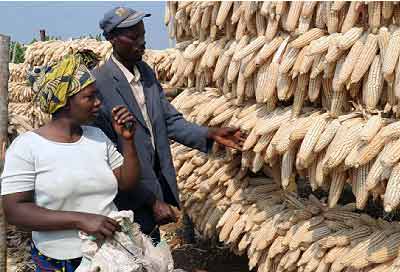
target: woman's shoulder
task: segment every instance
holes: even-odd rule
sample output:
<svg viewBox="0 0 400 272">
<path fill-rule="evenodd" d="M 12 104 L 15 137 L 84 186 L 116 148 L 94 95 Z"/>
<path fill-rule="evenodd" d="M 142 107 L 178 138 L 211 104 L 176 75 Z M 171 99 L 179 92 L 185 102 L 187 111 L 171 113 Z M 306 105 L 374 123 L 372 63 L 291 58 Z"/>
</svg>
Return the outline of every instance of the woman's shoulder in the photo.
<svg viewBox="0 0 400 272">
<path fill-rule="evenodd" d="M 37 140 L 37 136 L 36 136 L 34 131 L 28 131 L 23 133 L 22 133 L 19 135 L 12 141 L 11 145 L 26 144 L 34 142 Z"/>
<path fill-rule="evenodd" d="M 106 135 L 100 128 L 92 126 L 82 126 L 83 134 L 88 139 L 100 142 L 108 142 L 110 141 Z"/>
<path fill-rule="evenodd" d="M 14 139 L 13 140 L 7 150 L 7 152 L 18 153 L 31 153 L 35 146 L 37 146 L 37 142 L 38 138 L 37 137 L 33 131 L 29 131 L 19 135 Z"/>
</svg>

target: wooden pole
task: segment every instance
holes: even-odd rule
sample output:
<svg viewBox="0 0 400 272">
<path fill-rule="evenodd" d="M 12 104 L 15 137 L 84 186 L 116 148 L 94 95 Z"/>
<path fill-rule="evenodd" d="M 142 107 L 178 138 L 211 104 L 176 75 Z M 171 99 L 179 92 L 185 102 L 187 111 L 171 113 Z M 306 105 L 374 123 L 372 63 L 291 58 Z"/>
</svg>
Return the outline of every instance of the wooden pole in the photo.
<svg viewBox="0 0 400 272">
<path fill-rule="evenodd" d="M 9 68 L 9 55 L 10 37 L 0 34 L 0 170 L 2 171 L 4 163 L 5 151 L 8 140 L 8 90 Z M 7 230 L 5 217 L 2 206 L 2 202 L 0 200 L 0 272 L 5 272 L 7 264 L 7 248 L 6 237 L 7 235 L 6 228 Z"/>
</svg>

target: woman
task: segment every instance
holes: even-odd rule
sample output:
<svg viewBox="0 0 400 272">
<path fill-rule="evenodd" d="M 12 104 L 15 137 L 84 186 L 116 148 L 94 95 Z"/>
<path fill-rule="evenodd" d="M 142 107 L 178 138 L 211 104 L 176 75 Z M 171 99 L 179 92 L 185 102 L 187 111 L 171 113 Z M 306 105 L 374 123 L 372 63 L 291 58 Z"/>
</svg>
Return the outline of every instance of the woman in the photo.
<svg viewBox="0 0 400 272">
<path fill-rule="evenodd" d="M 98 128 L 83 126 L 95 118 L 101 103 L 96 96 L 95 80 L 87 67 L 93 60 L 87 52 L 69 55 L 56 65 L 47 68 L 40 73 L 33 85 L 43 111 L 52 115 L 52 121 L 37 130 L 22 134 L 15 139 L 7 151 L 1 186 L 5 214 L 9 223 L 32 231 L 32 257 L 37 267 L 37 271 L 75 271 L 81 260 L 81 241 L 77 234 L 79 230 L 99 239 L 110 237 L 119 229 L 118 223 L 107 216 L 111 211 L 117 211 L 113 201 L 118 189 L 127 190 L 134 186 L 139 177 L 139 165 L 133 141 L 135 130 L 126 128 L 125 123 L 134 122 L 132 114 L 124 107 L 118 106 L 112 110 L 114 131 L 123 138 L 122 156 L 107 137 Z"/>
</svg>

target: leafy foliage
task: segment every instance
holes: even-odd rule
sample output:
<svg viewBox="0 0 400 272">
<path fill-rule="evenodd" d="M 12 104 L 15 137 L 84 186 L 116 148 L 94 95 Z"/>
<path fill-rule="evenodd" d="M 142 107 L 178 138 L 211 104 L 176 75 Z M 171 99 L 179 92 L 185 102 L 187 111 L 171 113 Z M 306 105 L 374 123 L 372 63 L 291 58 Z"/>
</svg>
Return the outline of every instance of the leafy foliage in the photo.
<svg viewBox="0 0 400 272">
<path fill-rule="evenodd" d="M 19 43 L 14 41 L 12 41 L 10 45 L 10 51 L 9 49 L 10 55 L 10 62 L 16 63 L 20 63 L 24 62 L 24 57 L 26 48 Z"/>
</svg>

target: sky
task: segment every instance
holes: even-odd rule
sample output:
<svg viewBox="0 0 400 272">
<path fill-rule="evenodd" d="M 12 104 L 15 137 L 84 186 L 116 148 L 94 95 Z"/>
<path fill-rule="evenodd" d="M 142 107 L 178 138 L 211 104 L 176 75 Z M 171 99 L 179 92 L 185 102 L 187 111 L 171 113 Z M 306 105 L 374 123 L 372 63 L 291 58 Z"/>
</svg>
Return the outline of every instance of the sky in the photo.
<svg viewBox="0 0 400 272">
<path fill-rule="evenodd" d="M 143 11 L 152 14 L 152 16 L 144 19 L 146 32 L 146 47 L 154 49 L 163 49 L 169 47 L 169 42 L 167 29 L 163 22 L 165 5 L 165 2 L 138 1 L 138 2 L 117 1 L 105 2 L 92 1 L 86 2 L 81 1 L 77 2 L 58 2 L 51 1 L 35 2 L 17 1 L 19 2 L 5 1 L 0 1 L 0 33 L 10 36 L 12 41 L 17 41 L 21 43 L 28 43 L 34 38 L 39 39 L 39 29 L 45 29 L 48 36 L 55 36 L 63 39 L 74 38 L 91 34 L 93 35 L 100 34 L 99 22 L 106 11 L 117 6 L 124 6 Z"/>
</svg>

